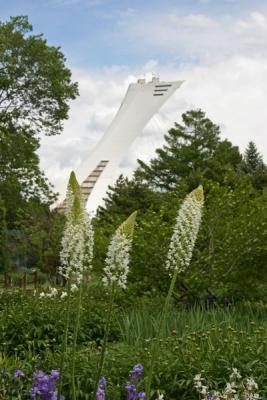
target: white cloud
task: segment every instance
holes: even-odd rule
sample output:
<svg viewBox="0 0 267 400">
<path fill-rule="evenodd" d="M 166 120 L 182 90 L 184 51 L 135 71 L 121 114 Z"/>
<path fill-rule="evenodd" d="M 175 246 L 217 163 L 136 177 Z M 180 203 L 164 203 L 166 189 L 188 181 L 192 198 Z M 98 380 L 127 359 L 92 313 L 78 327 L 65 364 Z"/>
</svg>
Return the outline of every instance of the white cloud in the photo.
<svg viewBox="0 0 267 400">
<path fill-rule="evenodd" d="M 267 14 L 262 12 L 254 11 L 242 18 L 232 16 L 227 14 L 219 16 L 211 16 L 203 14 L 193 14 L 184 15 L 177 11 L 167 12 L 155 12 L 151 11 L 148 13 L 135 13 L 129 17 L 121 18 L 118 24 L 117 35 L 126 38 L 131 39 L 131 43 L 135 46 L 146 51 L 156 51 L 166 54 L 177 55 L 185 57 L 197 58 L 203 61 L 208 61 L 236 54 L 241 54 L 249 56 L 267 54 L 266 40 L 267 38 Z"/>
<path fill-rule="evenodd" d="M 234 19 L 228 16 L 223 16 L 216 19 L 205 15 L 196 15 L 178 16 L 177 14 L 146 16 L 135 26 L 131 26 L 130 35 L 140 36 L 140 46 L 154 46 L 178 57 L 182 46 L 191 58 L 195 53 L 202 59 L 198 64 L 170 65 L 162 65 L 157 59 L 149 57 L 145 64 L 134 70 L 126 66 L 114 65 L 101 71 L 74 69 L 74 79 L 79 80 L 80 96 L 71 106 L 70 118 L 65 125 L 64 132 L 61 136 L 44 139 L 40 150 L 41 164 L 50 180 L 59 188 L 61 183 L 72 169 L 76 169 L 99 139 L 114 116 L 125 94 L 128 84 L 141 75 L 149 76 L 148 71 L 158 72 L 163 80 L 185 80 L 184 84 L 168 102 L 146 128 L 144 132 L 134 143 L 122 163 L 122 172 L 129 174 L 136 165 L 136 159 L 140 158 L 148 161 L 153 155 L 155 148 L 163 144 L 163 133 L 181 118 L 181 113 L 192 108 L 202 108 L 213 121 L 221 126 L 222 136 L 229 139 L 243 151 L 250 140 L 254 140 L 267 163 L 266 104 L 267 82 L 267 53 L 266 49 L 267 19 L 265 15 L 255 11 L 245 18 Z"/>
</svg>

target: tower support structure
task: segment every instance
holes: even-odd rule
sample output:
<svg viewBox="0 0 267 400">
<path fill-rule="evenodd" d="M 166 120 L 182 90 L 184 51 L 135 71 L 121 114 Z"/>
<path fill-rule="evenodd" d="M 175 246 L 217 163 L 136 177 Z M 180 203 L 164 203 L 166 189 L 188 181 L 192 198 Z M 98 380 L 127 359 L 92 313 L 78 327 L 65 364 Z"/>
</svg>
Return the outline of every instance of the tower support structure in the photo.
<svg viewBox="0 0 267 400">
<path fill-rule="evenodd" d="M 117 177 L 116 173 L 120 162 L 137 136 L 140 135 L 146 125 L 153 116 L 181 85 L 183 81 L 165 82 L 155 77 L 147 83 L 144 79 L 140 79 L 135 83 L 130 84 L 125 96 L 117 113 L 101 139 L 93 149 L 88 154 L 88 156 L 75 172 L 78 180 L 81 184 L 81 189 L 87 204 L 86 208 L 90 211 L 95 210 L 105 195 L 108 186 L 113 184 Z M 63 211 L 66 205 L 61 196 L 61 202 L 58 208 Z"/>
</svg>

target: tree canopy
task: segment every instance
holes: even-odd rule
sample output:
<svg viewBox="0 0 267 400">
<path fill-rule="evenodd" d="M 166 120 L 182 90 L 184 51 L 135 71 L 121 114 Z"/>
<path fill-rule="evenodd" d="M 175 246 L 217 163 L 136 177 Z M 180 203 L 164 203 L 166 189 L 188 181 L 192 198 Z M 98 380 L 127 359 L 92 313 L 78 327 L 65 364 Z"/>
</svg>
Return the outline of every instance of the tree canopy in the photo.
<svg viewBox="0 0 267 400">
<path fill-rule="evenodd" d="M 199 176 L 213 176 L 220 180 L 225 170 L 229 166 L 235 167 L 241 160 L 241 156 L 237 147 L 232 145 L 228 140 L 220 140 L 220 128 L 208 118 L 202 110 L 193 110 L 182 114 L 182 123 L 176 123 L 164 137 L 166 142 L 163 147 L 156 150 L 156 158 L 153 158 L 148 165 L 142 161 L 138 160 L 139 164 L 139 168 L 135 174 L 139 176 L 151 185 L 164 190 L 169 190 L 174 188 L 186 178 L 191 190 L 192 186 L 198 186 Z"/>
<path fill-rule="evenodd" d="M 0 126 L 0 191 L 2 196 L 5 201 L 7 209 L 7 220 L 11 222 L 15 220 L 15 216 L 18 210 L 26 206 L 24 205 L 32 199 L 39 199 L 39 202 L 50 203 L 56 198 L 51 189 L 51 186 L 40 169 L 39 164 L 39 158 L 36 152 L 39 147 L 39 142 L 30 129 L 21 127 L 15 127 L 11 122 L 6 126 Z"/>
<path fill-rule="evenodd" d="M 69 107 L 68 102 L 78 95 L 77 84 L 71 81 L 71 72 L 65 65 L 65 58 L 59 47 L 49 46 L 43 36 L 31 34 L 32 28 L 26 16 L 11 17 L 9 21 L 0 23 L 0 125 L 12 122 L 15 127 L 30 126 L 32 131 L 36 133 L 43 133 L 50 135 L 60 133 L 63 127 L 63 121 L 67 118 Z"/>
<path fill-rule="evenodd" d="M 42 35 L 32 34 L 33 29 L 26 16 L 11 17 L 7 22 L 0 22 L 0 191 L 2 199 L 0 210 L 2 223 L 0 261 L 4 266 L 3 255 L 7 256 L 9 249 L 14 259 L 19 260 L 22 253 L 28 264 L 34 263 L 40 266 L 45 264 L 46 257 L 56 260 L 58 255 L 51 256 L 52 248 L 58 248 L 59 238 L 62 226 L 62 219 L 49 211 L 49 206 L 55 199 L 55 195 L 49 182 L 40 168 L 38 153 L 41 135 L 54 135 L 62 132 L 64 120 L 68 119 L 69 102 L 77 97 L 78 93 L 77 83 L 72 82 L 71 71 L 66 65 L 66 60 L 59 47 L 50 46 Z M 54 230 L 55 234 L 51 239 L 50 230 Z"/>
<path fill-rule="evenodd" d="M 36 199 L 41 203 L 50 203 L 54 198 L 51 186 L 40 169 L 38 153 L 40 134 L 51 135 L 60 133 L 63 127 L 64 120 L 68 117 L 69 101 L 75 98 L 78 94 L 77 83 L 71 82 L 71 72 L 65 65 L 65 58 L 59 47 L 49 46 L 42 35 L 32 35 L 32 28 L 26 16 L 11 17 L 7 22 L 0 22 L 0 174 L 0 191 L 6 207 L 8 225 L 13 226 L 17 216 L 17 212 L 27 206 L 32 199 Z"/>
</svg>

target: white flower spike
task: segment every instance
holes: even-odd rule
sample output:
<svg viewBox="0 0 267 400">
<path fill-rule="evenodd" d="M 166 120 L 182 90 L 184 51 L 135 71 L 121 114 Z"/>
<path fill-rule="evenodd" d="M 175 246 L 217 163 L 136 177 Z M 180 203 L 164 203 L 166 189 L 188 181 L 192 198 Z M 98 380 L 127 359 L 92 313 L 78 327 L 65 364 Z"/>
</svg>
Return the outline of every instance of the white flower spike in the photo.
<svg viewBox="0 0 267 400">
<path fill-rule="evenodd" d="M 128 272 L 129 272 L 130 254 L 131 247 L 135 221 L 136 215 L 137 212 L 133 212 L 128 218 L 116 231 L 111 240 L 110 244 L 108 248 L 107 256 L 105 261 L 104 276 L 102 279 L 102 281 L 105 286 L 114 285 L 114 284 L 121 288 L 125 289 L 126 288 Z"/>
<path fill-rule="evenodd" d="M 166 268 L 171 277 L 175 271 L 184 272 L 189 265 L 192 257 L 193 250 L 197 237 L 201 221 L 204 202 L 204 195 L 202 186 L 200 186 L 193 191 L 186 197 L 179 210 L 176 220 L 176 222 L 171 240 L 169 250 L 167 257 Z"/>
<path fill-rule="evenodd" d="M 62 241 L 62 249 L 60 254 L 61 264 L 58 270 L 61 275 L 67 280 L 71 278 L 73 283 L 80 284 L 85 273 L 91 271 L 93 254 L 93 230 L 90 218 L 86 212 L 85 209 L 79 185 L 73 172 L 72 172 L 69 181 L 67 195 L 67 219 Z"/>
</svg>

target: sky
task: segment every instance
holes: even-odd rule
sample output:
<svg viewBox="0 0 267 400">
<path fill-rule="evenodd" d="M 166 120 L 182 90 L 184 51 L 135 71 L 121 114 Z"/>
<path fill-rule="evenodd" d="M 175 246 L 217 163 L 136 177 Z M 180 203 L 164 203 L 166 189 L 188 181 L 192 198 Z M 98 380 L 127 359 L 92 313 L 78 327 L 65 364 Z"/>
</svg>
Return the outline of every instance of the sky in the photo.
<svg viewBox="0 0 267 400">
<path fill-rule="evenodd" d="M 182 113 L 192 109 L 201 108 L 211 120 L 220 126 L 222 138 L 228 138 L 243 151 L 250 140 L 254 141 L 267 163 L 267 112 L 267 0 L 141 0 L 129 1 L 117 0 L 0 0 L 0 19 L 5 20 L 14 15 L 27 15 L 36 35 L 42 32 L 49 45 L 60 46 L 67 59 L 67 65 L 72 71 L 73 79 L 79 83 L 80 97 L 71 103 L 69 120 L 64 124 L 64 131 L 60 136 L 42 138 L 40 153 L 41 165 L 56 190 L 72 169 L 77 168 L 101 137 L 114 116 L 130 83 L 141 77 L 151 78 L 153 73 L 163 80 L 184 80 L 183 85 L 151 121 L 126 154 L 121 164 L 121 172 L 130 175 L 136 165 L 137 158 L 147 161 L 153 157 L 155 149 L 164 143 L 163 135 L 176 122 L 180 122 Z"/>
</svg>

